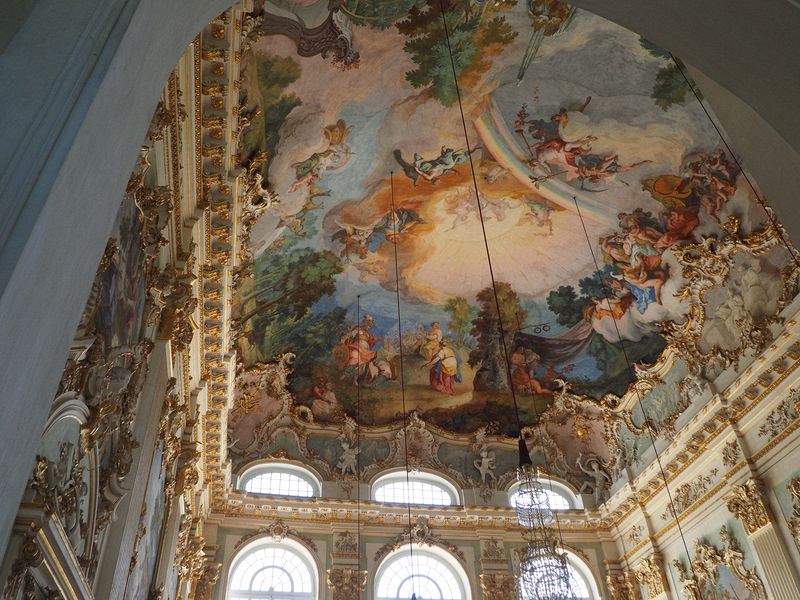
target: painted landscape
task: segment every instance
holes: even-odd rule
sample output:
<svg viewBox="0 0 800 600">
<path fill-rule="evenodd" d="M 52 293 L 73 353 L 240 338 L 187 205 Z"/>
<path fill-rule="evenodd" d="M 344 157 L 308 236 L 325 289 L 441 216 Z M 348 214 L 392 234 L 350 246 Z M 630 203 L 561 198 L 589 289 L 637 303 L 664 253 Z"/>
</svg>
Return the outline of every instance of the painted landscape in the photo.
<svg viewBox="0 0 800 600">
<path fill-rule="evenodd" d="M 367 425 L 388 424 L 414 408 L 428 421 L 462 433 L 494 420 L 512 434 L 512 385 L 527 423 L 547 406 L 560 379 L 569 381 L 575 391 L 600 399 L 606 393 L 624 394 L 634 379 L 628 363 L 655 363 L 665 347 L 660 324 L 685 319 L 686 307 L 676 295 L 682 280 L 673 249 L 721 233 L 726 216 L 737 215 L 745 232 L 759 226 L 765 218 L 678 65 L 665 52 L 620 27 L 552 0 L 499 3 L 349 0 L 331 13 L 326 2 L 275 2 L 264 2 L 264 34 L 242 59 L 245 71 L 242 100 L 254 116 L 244 138 L 248 156 L 281 200 L 253 227 L 254 275 L 240 290 L 235 308 L 242 331 L 238 351 L 248 365 L 291 351 L 295 357 L 290 385 L 296 405 L 307 405 L 318 422 L 339 422 L 346 413 Z M 337 52 L 328 55 L 300 56 L 297 29 L 331 22 L 342 35 Z M 285 23 L 285 33 L 277 35 L 275 23 Z"/>
</svg>

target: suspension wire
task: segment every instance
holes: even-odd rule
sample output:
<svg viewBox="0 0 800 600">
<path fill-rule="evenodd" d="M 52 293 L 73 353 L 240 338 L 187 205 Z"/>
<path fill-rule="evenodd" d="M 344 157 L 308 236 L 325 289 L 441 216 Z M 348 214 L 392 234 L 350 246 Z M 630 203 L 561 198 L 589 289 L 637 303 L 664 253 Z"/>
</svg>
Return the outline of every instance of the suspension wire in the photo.
<svg viewBox="0 0 800 600">
<path fill-rule="evenodd" d="M 699 581 L 691 564 L 691 557 L 678 514 L 675 508 L 672 493 L 669 486 L 668 478 L 664 469 L 660 454 L 656 446 L 656 440 L 651 423 L 646 411 L 641 393 L 638 388 L 634 387 L 644 420 L 644 426 L 650 438 L 659 470 L 661 475 L 674 519 L 690 564 L 693 577 L 698 584 L 700 590 Z M 611 307 L 607 287 L 603 282 L 598 260 L 591 242 L 579 205 L 577 197 L 573 195 L 573 199 L 592 258 L 595 268 L 595 273 L 599 283 L 605 300 L 610 311 Z M 629 374 L 636 380 L 636 374 L 631 362 L 617 323 L 616 319 L 612 319 L 621 349 Z M 702 593 L 698 592 L 702 599 Z"/>
<path fill-rule="evenodd" d="M 691 90 L 698 103 L 715 130 L 726 150 L 736 164 L 745 180 L 752 191 L 758 203 L 764 211 L 776 234 L 788 251 L 790 256 L 798 269 L 800 269 L 800 260 L 797 249 L 793 248 L 786 239 L 784 231 L 770 207 L 766 203 L 761 194 L 752 181 L 728 142 L 726 137 L 706 107 L 694 82 L 685 71 L 685 65 L 670 52 L 669 54 L 686 83 Z"/>
<path fill-rule="evenodd" d="M 360 417 L 361 389 L 359 373 L 361 366 L 361 347 L 360 340 L 358 340 L 357 349 L 358 356 L 357 357 L 356 398 L 356 470 L 357 512 L 357 541 L 358 563 L 358 570 L 361 571 L 361 524 L 360 520 L 361 500 L 360 478 L 361 464 L 360 431 Z M 357 315 L 356 320 L 357 326 L 360 326 L 360 294 L 357 297 Z"/>
<path fill-rule="evenodd" d="M 404 367 L 400 299 L 400 281 L 397 244 L 398 238 L 394 196 L 393 171 L 390 171 L 390 191 L 393 237 L 394 260 L 396 291 L 396 302 L 398 322 L 399 372 L 401 387 L 401 396 L 403 420 L 404 453 L 406 472 L 406 491 L 409 547 L 412 588 L 412 594 L 415 598 L 414 558 L 413 547 L 410 472 L 410 466 L 408 448 L 408 414 L 406 408 L 405 390 Z"/>
<path fill-rule="evenodd" d="M 444 29 L 453 78 L 470 169 L 487 260 L 495 306 L 498 318 L 498 326 L 508 381 L 512 397 L 521 451 L 524 444 L 527 453 L 527 445 L 522 435 L 522 428 L 518 402 L 512 378 L 511 368 L 500 304 L 482 208 L 480 198 L 475 170 L 460 90 L 445 13 L 443 0 L 439 0 L 441 16 Z M 539 412 L 534 398 L 532 403 L 535 423 L 539 436 L 540 443 L 544 444 L 543 430 Z M 563 538 L 558 511 L 554 509 L 553 513 L 560 544 L 563 548 Z M 546 452 L 542 452 L 545 468 L 547 472 L 550 491 L 555 493 L 550 475 L 551 471 Z"/>
</svg>

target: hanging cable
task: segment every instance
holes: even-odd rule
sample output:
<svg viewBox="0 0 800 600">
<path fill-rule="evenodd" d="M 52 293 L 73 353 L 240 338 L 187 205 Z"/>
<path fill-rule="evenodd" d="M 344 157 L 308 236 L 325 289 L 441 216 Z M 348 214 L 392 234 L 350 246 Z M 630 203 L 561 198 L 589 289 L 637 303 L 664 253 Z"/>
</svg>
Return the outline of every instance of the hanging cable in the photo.
<svg viewBox="0 0 800 600">
<path fill-rule="evenodd" d="M 642 396 L 638 388 L 634 387 L 644 420 L 644 424 L 650 438 L 659 470 L 662 477 L 672 513 L 688 558 L 691 556 L 674 503 L 667 476 L 663 466 L 660 454 L 656 446 L 656 438 L 646 411 Z M 594 264 L 596 276 L 609 310 L 612 309 L 606 285 L 604 284 L 599 264 L 586 227 L 576 196 L 572 196 Z M 622 336 L 615 319 L 613 319 L 614 326 L 629 375 L 636 381 L 636 374 L 627 352 Z M 697 583 L 697 578 L 694 572 L 694 568 L 689 560 L 693 577 Z M 702 600 L 702 593 L 698 592 Z M 700 590 L 699 583 L 696 589 Z"/>
<path fill-rule="evenodd" d="M 417 598 L 414 592 L 415 582 L 413 570 L 414 566 L 411 500 L 410 467 L 408 448 L 408 417 L 405 398 L 404 361 L 402 336 L 399 269 L 397 244 L 398 236 L 394 196 L 393 171 L 390 171 L 390 190 L 393 240 L 396 292 L 396 301 L 398 324 L 399 372 L 401 387 L 401 398 L 403 418 L 404 453 L 406 472 L 406 496 L 410 560 L 412 588 L 412 598 Z"/>
<path fill-rule="evenodd" d="M 506 375 L 511 393 L 519 440 L 520 459 L 521 463 L 526 459 L 530 465 L 530 459 L 526 443 L 522 435 L 522 427 L 515 387 L 513 383 L 505 330 L 497 288 L 488 240 L 472 154 L 457 74 L 453 57 L 448 26 L 446 20 L 443 0 L 439 0 L 442 21 L 448 50 L 462 126 L 480 223 L 491 283 L 494 302 L 497 313 L 499 335 L 505 363 Z M 532 403 L 535 416 L 535 421 L 540 441 L 545 442 L 539 413 L 534 399 Z M 554 514 L 560 542 L 564 543 L 557 511 Z M 547 474 L 551 473 L 549 462 L 545 453 L 542 454 Z M 551 492 L 554 492 L 551 480 L 550 485 Z"/>
<path fill-rule="evenodd" d="M 519 406 L 512 374 L 503 319 L 480 198 L 472 153 L 452 49 L 443 0 L 439 0 L 441 15 L 453 77 L 467 153 L 492 287 L 492 291 L 498 320 L 498 328 L 505 365 L 506 376 L 511 393 L 518 433 L 520 486 L 516 505 L 519 523 L 525 526 L 531 535 L 525 556 L 520 563 L 518 584 L 520 596 L 527 598 L 574 598 L 568 564 L 564 553 L 558 550 L 563 547 L 563 538 L 558 512 L 550 510 L 549 499 L 538 481 L 538 473 L 534 470 L 526 441 L 523 437 Z M 534 398 L 533 405 L 536 425 L 540 442 L 544 444 L 543 428 Z M 554 516 L 559 540 L 552 539 L 547 528 Z M 546 451 L 542 455 L 547 472 L 551 473 Z M 551 479 L 550 490 L 554 494 Z"/>
<path fill-rule="evenodd" d="M 796 249 L 791 246 L 786 239 L 783 231 L 773 212 L 767 205 L 760 193 L 751 180 L 749 176 L 728 142 L 725 136 L 705 105 L 698 91 L 694 82 L 685 71 L 684 65 L 670 52 L 669 54 L 680 73 L 696 99 L 707 118 L 714 128 L 717 134 L 728 153 L 736 164 L 759 204 L 764 211 L 770 223 L 781 241 L 788 251 L 790 256 L 798 269 L 800 269 L 800 258 Z"/>
<path fill-rule="evenodd" d="M 357 542 L 358 564 L 357 569 L 359 572 L 358 576 L 360 579 L 361 563 L 361 533 L 360 520 L 361 498 L 360 482 L 361 460 L 360 435 L 360 404 L 361 400 L 360 387 L 360 379 L 359 374 L 361 366 L 361 347 L 360 340 L 358 340 L 357 347 L 357 351 L 356 400 L 356 479 L 357 503 Z M 356 320 L 357 326 L 360 326 L 361 319 L 360 312 L 360 294 L 357 297 L 357 316 Z"/>
</svg>

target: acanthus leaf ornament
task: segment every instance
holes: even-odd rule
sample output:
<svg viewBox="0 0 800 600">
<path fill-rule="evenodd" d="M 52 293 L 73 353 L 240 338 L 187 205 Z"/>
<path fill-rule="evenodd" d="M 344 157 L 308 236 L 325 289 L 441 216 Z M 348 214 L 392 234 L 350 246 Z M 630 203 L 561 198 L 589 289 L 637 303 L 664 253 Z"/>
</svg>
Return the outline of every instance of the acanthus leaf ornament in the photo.
<svg viewBox="0 0 800 600">
<path fill-rule="evenodd" d="M 763 485 L 759 480 L 750 479 L 743 484 L 732 486 L 731 491 L 726 497 L 727 508 L 734 516 L 742 522 L 748 535 L 751 535 L 770 524 L 771 520 Z"/>
<path fill-rule="evenodd" d="M 359 598 L 366 586 L 368 572 L 364 570 L 345 567 L 347 568 L 333 568 L 327 570 L 327 577 L 328 585 L 331 591 L 331 600 L 353 600 Z"/>
<path fill-rule="evenodd" d="M 654 554 L 641 560 L 635 568 L 634 572 L 639 582 L 646 586 L 649 600 L 651 600 L 666 592 L 669 588 L 666 579 L 660 556 Z"/>
</svg>

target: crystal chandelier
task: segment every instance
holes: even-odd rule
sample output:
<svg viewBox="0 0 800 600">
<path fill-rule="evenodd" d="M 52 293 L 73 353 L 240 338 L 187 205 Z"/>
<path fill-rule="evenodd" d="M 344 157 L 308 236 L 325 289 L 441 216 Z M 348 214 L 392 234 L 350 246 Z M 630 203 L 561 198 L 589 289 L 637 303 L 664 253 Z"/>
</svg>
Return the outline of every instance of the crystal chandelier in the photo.
<svg viewBox="0 0 800 600">
<path fill-rule="evenodd" d="M 519 452 L 518 487 L 515 497 L 518 523 L 527 530 L 528 548 L 520 563 L 518 580 L 519 596 L 521 600 L 574 600 L 568 567 L 565 555 L 558 550 L 558 545 L 548 528 L 554 518 L 548 495 L 538 478 L 538 471 L 534 468 L 524 438 L 519 438 Z"/>
<path fill-rule="evenodd" d="M 521 526 L 527 529 L 547 526 L 553 522 L 553 514 L 548 496 L 538 479 L 538 472 L 530 465 L 523 465 L 518 470 L 518 485 L 515 495 L 515 502 L 518 521 Z"/>
<path fill-rule="evenodd" d="M 520 562 L 520 570 L 518 582 L 520 600 L 575 600 L 571 585 L 569 569 L 564 554 L 559 552 L 556 541 L 547 535 L 541 537 L 535 534 L 529 542 L 525 556 Z"/>
</svg>

